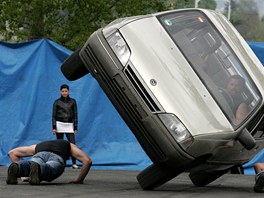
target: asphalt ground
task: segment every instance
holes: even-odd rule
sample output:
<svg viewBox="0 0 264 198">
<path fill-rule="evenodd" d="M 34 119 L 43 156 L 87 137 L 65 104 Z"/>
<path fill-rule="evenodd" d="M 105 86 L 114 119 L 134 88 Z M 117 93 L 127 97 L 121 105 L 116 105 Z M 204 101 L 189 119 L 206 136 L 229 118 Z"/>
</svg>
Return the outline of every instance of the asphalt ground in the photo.
<svg viewBox="0 0 264 198">
<path fill-rule="evenodd" d="M 69 184 L 69 182 L 77 177 L 80 170 L 78 170 L 67 168 L 61 177 L 51 182 L 44 182 L 37 186 L 33 186 L 26 182 L 23 182 L 19 179 L 18 185 L 6 185 L 7 169 L 9 167 L 4 166 L 0 166 L 0 198 L 17 198 L 30 197 L 34 198 L 39 197 L 57 198 L 76 197 L 80 198 L 84 197 L 95 198 L 145 198 L 149 197 L 154 198 L 167 198 L 172 197 L 187 198 L 222 198 L 263 197 L 264 193 L 255 193 L 253 190 L 254 182 L 254 176 L 252 175 L 226 174 L 208 185 L 204 187 L 195 187 L 190 180 L 187 173 L 183 173 L 172 180 L 154 190 L 146 191 L 141 188 L 138 183 L 136 177 L 139 171 L 126 171 L 104 170 L 96 170 L 92 169 L 87 176 L 83 184 Z"/>
</svg>

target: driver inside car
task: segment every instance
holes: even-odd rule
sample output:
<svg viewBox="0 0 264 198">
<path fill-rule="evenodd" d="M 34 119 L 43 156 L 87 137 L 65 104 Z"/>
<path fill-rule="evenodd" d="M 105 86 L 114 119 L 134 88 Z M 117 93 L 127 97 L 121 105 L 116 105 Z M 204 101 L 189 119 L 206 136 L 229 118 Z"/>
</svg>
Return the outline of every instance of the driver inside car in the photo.
<svg viewBox="0 0 264 198">
<path fill-rule="evenodd" d="M 237 124 L 238 124 L 246 117 L 248 113 L 248 109 L 246 104 L 243 99 L 242 94 L 245 88 L 245 79 L 239 75 L 234 75 L 230 76 L 226 89 L 232 98 L 232 109 L 234 113 L 235 117 L 235 119 L 234 123 Z"/>
</svg>

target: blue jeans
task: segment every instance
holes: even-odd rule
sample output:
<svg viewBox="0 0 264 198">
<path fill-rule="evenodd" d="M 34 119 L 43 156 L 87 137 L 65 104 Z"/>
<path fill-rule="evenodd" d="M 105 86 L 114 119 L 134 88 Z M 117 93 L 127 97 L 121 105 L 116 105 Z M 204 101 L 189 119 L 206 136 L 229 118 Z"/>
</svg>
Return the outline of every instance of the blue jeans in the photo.
<svg viewBox="0 0 264 198">
<path fill-rule="evenodd" d="M 19 176 L 17 177 L 28 177 L 30 172 L 30 166 L 32 162 L 35 162 L 39 164 L 40 168 L 40 181 L 52 181 L 57 178 L 63 173 L 65 168 L 65 164 L 63 158 L 58 155 L 51 152 L 48 152 L 45 151 L 37 153 L 29 160 L 22 161 L 24 160 L 22 160 L 16 163 L 19 165 Z"/>
</svg>

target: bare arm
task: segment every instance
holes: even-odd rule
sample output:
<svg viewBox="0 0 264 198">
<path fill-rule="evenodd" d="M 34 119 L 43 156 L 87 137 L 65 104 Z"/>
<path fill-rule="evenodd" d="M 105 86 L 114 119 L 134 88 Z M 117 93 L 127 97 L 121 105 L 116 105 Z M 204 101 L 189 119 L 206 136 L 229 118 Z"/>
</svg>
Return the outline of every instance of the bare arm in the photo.
<svg viewBox="0 0 264 198">
<path fill-rule="evenodd" d="M 35 154 L 35 149 L 36 145 L 32 145 L 30 146 L 24 146 L 15 148 L 9 151 L 8 154 L 12 162 L 16 162 L 20 160 L 23 157 L 31 156 Z"/>
<path fill-rule="evenodd" d="M 259 163 L 254 164 L 254 169 L 256 174 L 264 170 L 264 163 L 259 162 Z"/>
<path fill-rule="evenodd" d="M 240 104 L 237 109 L 236 114 L 236 123 L 239 123 L 247 116 L 248 112 L 247 106 L 244 102 Z"/>
<path fill-rule="evenodd" d="M 72 183 L 78 184 L 82 184 L 83 182 L 83 181 L 88 173 L 92 164 L 92 160 L 80 149 L 75 145 L 71 143 L 71 155 L 77 159 L 78 161 L 82 162 L 82 168 L 78 177 L 76 180 L 71 182 Z"/>
</svg>

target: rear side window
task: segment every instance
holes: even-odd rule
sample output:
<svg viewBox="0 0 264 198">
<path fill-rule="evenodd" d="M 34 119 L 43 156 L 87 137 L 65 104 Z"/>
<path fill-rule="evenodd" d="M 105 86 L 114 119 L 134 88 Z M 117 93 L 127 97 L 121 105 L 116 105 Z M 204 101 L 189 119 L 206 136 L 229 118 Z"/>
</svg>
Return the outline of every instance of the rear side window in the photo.
<svg viewBox="0 0 264 198">
<path fill-rule="evenodd" d="M 234 126 L 239 126 L 250 114 L 257 106 L 261 100 L 257 89 L 234 52 L 215 27 L 201 11 L 188 11 L 186 12 L 178 12 L 166 14 L 159 17 L 160 22 L 186 58 L 195 71 L 221 108 L 227 117 Z M 226 28 L 231 29 L 226 23 L 221 24 Z"/>
</svg>

